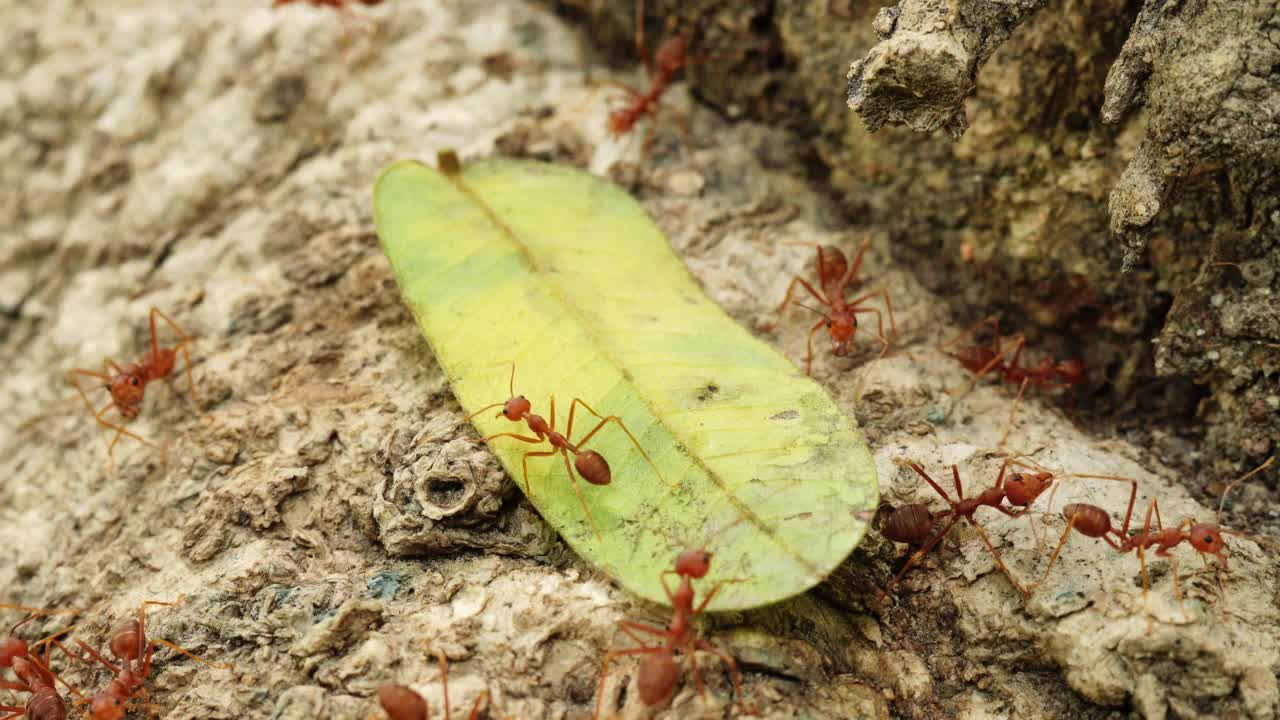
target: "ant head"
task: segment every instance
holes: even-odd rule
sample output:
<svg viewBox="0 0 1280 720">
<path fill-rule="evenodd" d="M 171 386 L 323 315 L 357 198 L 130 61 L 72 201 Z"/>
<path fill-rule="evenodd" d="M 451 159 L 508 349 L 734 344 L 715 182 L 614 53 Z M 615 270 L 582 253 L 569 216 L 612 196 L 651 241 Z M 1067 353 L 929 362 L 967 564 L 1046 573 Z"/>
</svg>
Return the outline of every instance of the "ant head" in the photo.
<svg viewBox="0 0 1280 720">
<path fill-rule="evenodd" d="M 1087 373 L 1085 365 L 1083 361 L 1079 359 L 1069 359 L 1058 362 L 1054 369 L 1056 373 L 1063 381 L 1073 385 L 1082 384 L 1087 380 Z"/>
<path fill-rule="evenodd" d="M 684 67 L 688 62 L 688 56 L 689 44 L 687 39 L 682 35 L 677 34 L 664 41 L 658 48 L 653 57 L 654 66 L 659 75 L 673 75 Z"/>
<path fill-rule="evenodd" d="M 1215 524 L 1203 523 L 1192 526 L 1188 534 L 1190 543 L 1199 553 L 1216 555 L 1226 567 L 1227 562 L 1225 545 L 1221 529 Z"/>
<path fill-rule="evenodd" d="M 384 685 L 378 691 L 378 700 L 383 709 L 390 718 L 413 720 L 424 719 L 428 717 L 429 709 L 427 702 L 419 694 L 407 687 L 399 685 Z"/>
<path fill-rule="evenodd" d="M 1052 485 L 1055 476 L 1049 472 L 1027 473 L 1013 472 L 1005 481 L 1005 489 L 1006 495 L 1012 504 L 1022 506 L 1030 505 L 1037 497 Z"/>
<path fill-rule="evenodd" d="M 106 386 L 110 393 L 113 401 L 123 417 L 128 418 L 136 417 L 143 399 L 145 382 L 140 368 L 135 365 L 130 365 L 121 373 L 114 376 Z"/>
<path fill-rule="evenodd" d="M 712 553 L 702 550 L 689 549 L 682 552 L 677 558 L 675 565 L 675 571 L 678 575 L 690 577 L 694 579 L 700 579 L 708 573 Z"/>
<path fill-rule="evenodd" d="M 499 414 L 509 420 L 514 421 L 520 421 L 531 409 L 531 402 L 522 395 L 510 398 L 505 402 L 502 410 Z"/>
<path fill-rule="evenodd" d="M 0 667 L 11 667 L 15 658 L 28 655 L 29 653 L 27 642 L 15 637 L 9 637 L 0 642 Z"/>
<path fill-rule="evenodd" d="M 642 702 L 649 707 L 665 703 L 672 695 L 679 679 L 679 668 L 671 652 L 655 652 L 647 655 L 641 663 L 637 676 L 637 681 Z"/>
<path fill-rule="evenodd" d="M 848 312 L 839 312 L 828 316 L 826 326 L 831 337 L 834 355 L 842 357 L 846 356 L 849 352 L 853 335 L 857 328 L 857 321 L 853 314 Z"/>
<path fill-rule="evenodd" d="M 90 702 L 89 720 L 121 720 L 125 717 L 126 706 L 125 699 L 116 695 L 104 692 L 94 696 Z"/>
</svg>

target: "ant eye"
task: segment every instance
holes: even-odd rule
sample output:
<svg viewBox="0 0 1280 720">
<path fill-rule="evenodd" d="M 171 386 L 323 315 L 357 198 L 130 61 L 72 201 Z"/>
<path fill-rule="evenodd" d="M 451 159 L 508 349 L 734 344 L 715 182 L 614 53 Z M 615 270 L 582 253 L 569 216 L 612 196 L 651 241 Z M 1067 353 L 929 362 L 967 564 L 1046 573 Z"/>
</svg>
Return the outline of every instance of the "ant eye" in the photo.
<svg viewBox="0 0 1280 720">
<path fill-rule="evenodd" d="M 833 324 L 834 323 L 830 320 L 829 319 L 826 323 L 826 327 L 829 328 L 831 328 Z"/>
</svg>

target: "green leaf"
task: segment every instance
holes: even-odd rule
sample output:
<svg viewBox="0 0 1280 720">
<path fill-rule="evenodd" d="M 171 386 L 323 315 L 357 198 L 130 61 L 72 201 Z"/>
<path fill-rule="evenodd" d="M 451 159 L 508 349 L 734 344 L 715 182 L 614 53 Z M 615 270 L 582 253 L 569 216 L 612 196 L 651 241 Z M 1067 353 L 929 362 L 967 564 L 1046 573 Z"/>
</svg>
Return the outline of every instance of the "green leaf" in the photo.
<svg viewBox="0 0 1280 720">
<path fill-rule="evenodd" d="M 530 398 L 535 412 L 551 420 L 549 396 L 557 395 L 557 429 L 563 432 L 570 400 L 578 396 L 603 415 L 618 414 L 663 473 L 660 479 L 616 424 L 608 423 L 588 444 L 612 465 L 612 484 L 600 487 L 577 482 L 603 537 L 596 539 L 560 457 L 529 459 L 530 500 L 575 550 L 638 595 L 666 604 L 659 577 L 684 547 L 704 546 L 714 554 L 711 573 L 700 587 L 731 579 L 709 607 L 716 610 L 743 609 L 777 602 L 814 586 L 842 561 L 862 537 L 879 497 L 874 463 L 859 431 L 823 390 L 778 353 L 736 324 L 702 292 L 643 209 L 625 192 L 585 172 L 534 162 L 490 159 L 446 175 L 409 160 L 390 167 L 378 181 L 373 199 L 378 232 L 402 290 L 461 403 L 470 412 L 507 399 L 510 367 L 515 362 L 515 393 Z M 550 448 L 499 437 L 489 444 L 521 488 L 524 453 Z M 490 410 L 473 418 L 481 434 L 530 431 Z M 576 442 L 599 420 L 578 410 L 570 441 Z"/>
</svg>

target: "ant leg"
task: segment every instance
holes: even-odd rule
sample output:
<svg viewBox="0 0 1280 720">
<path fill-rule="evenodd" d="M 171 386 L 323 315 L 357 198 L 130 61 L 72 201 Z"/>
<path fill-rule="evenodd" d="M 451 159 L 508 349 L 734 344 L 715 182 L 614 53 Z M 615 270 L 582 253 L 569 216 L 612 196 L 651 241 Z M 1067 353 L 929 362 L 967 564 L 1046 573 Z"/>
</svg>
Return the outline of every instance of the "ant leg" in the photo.
<svg viewBox="0 0 1280 720">
<path fill-rule="evenodd" d="M 952 508 L 955 504 L 949 496 L 919 465 L 914 462 L 909 462 L 908 465 L 930 485 Z"/>
<path fill-rule="evenodd" d="M 879 603 L 883 603 L 892 589 L 915 563 L 932 549 L 947 535 L 957 518 L 953 515 L 945 527 L 909 558 L 907 563 L 883 590 L 878 590 Z"/>
<path fill-rule="evenodd" d="M 963 500 L 964 498 L 962 485 L 957 465 L 953 463 L 951 467 L 954 479 L 954 486 L 958 495 L 958 499 Z"/>
<path fill-rule="evenodd" d="M 625 620 L 619 620 L 617 624 L 620 630 L 639 645 L 645 646 L 644 639 L 632 633 L 638 631 L 665 638 L 670 635 L 668 630 L 641 623 Z"/>
<path fill-rule="evenodd" d="M 854 261 L 847 272 L 845 276 L 841 279 L 839 287 L 844 288 L 856 278 L 864 258 L 864 255 L 872 240 L 869 232 L 864 238 L 855 256 Z"/>
<path fill-rule="evenodd" d="M 1145 558 L 1145 549 L 1139 545 L 1137 552 L 1140 562 L 1144 607 L 1144 613 L 1147 629 L 1146 634 L 1151 637 L 1153 630 L 1153 623 L 1149 607 L 1148 588 L 1149 584 Z"/>
<path fill-rule="evenodd" d="M 1186 610 L 1181 593 L 1176 555 L 1167 554 L 1170 564 L 1174 588 L 1175 599 L 1183 616 L 1185 622 L 1190 622 L 1190 617 Z M 1158 531 L 1163 531 L 1163 526 L 1162 519 L 1157 500 L 1153 498 L 1152 503 L 1156 520 L 1156 527 Z M 1161 551 L 1157 551 L 1157 555 L 1161 555 Z"/>
<path fill-rule="evenodd" d="M 442 651 L 436 649 L 435 654 L 440 668 L 442 687 L 444 699 L 444 708 L 445 720 L 450 720 L 451 706 L 448 689 L 448 666 L 447 659 Z"/>
<path fill-rule="evenodd" d="M 1024 599 L 1030 597 L 1031 592 L 1024 588 L 1014 577 L 1008 567 L 1004 564 L 1001 556 L 990 540 L 987 534 L 979 524 L 971 520 L 968 522 L 977 532 L 984 544 L 991 553 L 997 564 L 1010 582 L 1019 593 L 1023 595 Z"/>
<path fill-rule="evenodd" d="M 1048 577 L 1053 565 L 1057 560 L 1062 549 L 1066 543 L 1075 524 L 1078 515 L 1073 514 L 1064 530 L 1059 543 L 1055 550 L 1052 554 L 1049 563 L 1041 580 L 1032 585 L 1030 589 L 1033 592 L 1046 581 Z"/>
<path fill-rule="evenodd" d="M 488 689 L 484 689 L 477 697 L 472 707 L 468 716 L 468 720 L 476 720 L 480 717 L 481 705 L 484 704 L 486 710 L 488 709 L 489 699 L 489 693 Z M 445 720 L 450 720 L 447 711 Z"/>
<path fill-rule="evenodd" d="M 807 344 L 806 371 L 806 376 L 811 376 L 813 352 L 813 337 L 816 332 L 828 322 L 826 319 L 822 319 L 813 325 L 808 335 Z"/>
<path fill-rule="evenodd" d="M 697 650 L 694 639 L 691 637 L 686 647 L 685 652 L 690 661 L 696 689 L 700 698 L 705 698 L 706 692 L 705 682 L 702 676 L 701 669 L 697 661 L 696 654 Z"/>
<path fill-rule="evenodd" d="M 1005 428 L 1002 434 L 998 447 L 1003 452 L 1007 443 L 1008 436 L 1012 428 L 1013 422 L 1022 400 L 1025 389 L 1028 384 L 1029 378 L 1024 378 L 1021 384 L 1013 406 L 1006 422 Z"/>
<path fill-rule="evenodd" d="M 157 316 L 163 320 L 180 338 L 174 349 L 182 352 L 188 380 L 189 391 L 193 405 L 199 412 L 199 406 L 192 374 L 190 357 L 186 346 L 194 339 L 181 329 L 175 322 L 156 307 L 152 307 L 150 313 L 150 330 L 153 356 L 159 353 L 156 322 Z"/>
<path fill-rule="evenodd" d="M 774 312 L 780 316 L 788 304 L 795 302 L 792 298 L 793 293 L 797 284 L 802 285 L 811 296 L 821 304 L 830 307 L 830 303 L 814 289 L 810 283 L 798 275 L 795 275 L 789 285 L 783 301 Z M 776 319 L 767 329 L 772 329 L 777 323 Z"/>
<path fill-rule="evenodd" d="M 572 483 L 576 495 L 583 509 L 589 523 L 598 541 L 603 539 L 599 530 L 586 502 L 569 461 L 567 452 L 563 451 L 559 451 L 562 456 L 568 476 Z"/>
<path fill-rule="evenodd" d="M 882 296 L 889 318 L 890 329 L 896 341 L 899 337 L 899 333 L 896 326 L 896 320 L 893 310 L 891 296 L 886 288 L 880 288 L 855 299 L 848 304 L 855 307 L 864 301 L 872 298 L 878 295 Z M 881 329 L 881 334 L 883 337 L 883 329 Z"/>
<path fill-rule="evenodd" d="M 42 662 L 37 652 L 32 655 L 31 661 L 56 681 L 65 687 L 78 698 L 84 698 L 83 694 L 76 688 L 63 679 L 59 674 L 53 672 L 51 668 L 51 660 L 52 646 L 56 646 L 70 657 L 86 663 L 87 659 L 82 656 L 73 653 L 56 638 L 75 629 L 78 626 L 71 626 L 54 635 L 39 641 L 30 647 L 35 648 L 44 643 L 45 654 Z"/>
<path fill-rule="evenodd" d="M 994 314 L 988 316 L 969 326 L 962 330 L 958 335 L 938 346 L 939 350 L 944 352 L 964 338 L 973 334 L 976 330 L 984 325 L 990 324 L 997 328 L 997 338 L 996 342 L 998 347 L 998 328 L 999 314 Z"/>
<path fill-rule="evenodd" d="M 735 692 L 739 705 L 743 706 L 743 712 L 747 714 L 754 714 L 754 710 L 746 707 L 741 685 L 741 679 L 737 664 L 731 655 L 708 642 L 699 639 L 694 641 L 696 648 L 717 656 L 729 669 Z"/>
<path fill-rule="evenodd" d="M 196 655 L 172 642 L 162 639 L 151 639 L 148 651 L 148 655 L 150 655 L 151 649 L 158 645 L 162 645 L 175 651 L 210 668 L 219 669 L 231 670 L 235 667 L 229 663 L 215 663 Z"/>
<path fill-rule="evenodd" d="M 592 718 L 598 720 L 601 708 L 601 703 L 603 699 L 608 667 L 612 660 L 618 657 L 633 655 L 653 654 L 662 652 L 666 649 L 660 646 L 653 647 L 632 648 L 620 650 L 612 650 L 606 654 L 602 662 L 594 712 Z"/>
<path fill-rule="evenodd" d="M 523 477 L 526 488 L 526 495 L 532 500 L 531 487 L 527 470 L 527 460 L 531 457 L 546 457 L 553 456 L 560 452 L 559 450 L 553 450 L 541 452 L 530 452 L 525 454 L 522 460 Z M 569 476 L 572 478 L 572 474 Z"/>
<path fill-rule="evenodd" d="M 691 614 L 691 616 L 700 615 L 719 591 L 723 588 L 726 582 L 720 582 L 715 585 L 703 598 L 702 602 L 696 607 Z"/>
<path fill-rule="evenodd" d="M 634 435 L 627 427 L 622 419 L 616 415 L 604 416 L 597 412 L 580 398 L 574 398 L 571 402 L 568 422 L 565 435 L 571 437 L 573 423 L 576 406 L 580 405 L 602 421 L 577 443 L 578 448 L 584 447 L 599 430 L 610 421 L 614 421 L 626 434 L 662 482 L 670 487 L 679 487 L 679 484 L 668 483 L 660 471 Z"/>
<path fill-rule="evenodd" d="M 112 674 L 120 674 L 120 669 L 109 661 L 85 642 L 77 638 L 75 641 L 83 650 L 87 652 L 92 659 L 102 664 L 109 669 Z"/>
<path fill-rule="evenodd" d="M 542 439 L 520 435 L 515 433 L 499 433 L 482 438 L 482 440 L 486 442 L 501 437 L 508 437 L 532 444 L 540 444 L 545 441 Z"/>
</svg>

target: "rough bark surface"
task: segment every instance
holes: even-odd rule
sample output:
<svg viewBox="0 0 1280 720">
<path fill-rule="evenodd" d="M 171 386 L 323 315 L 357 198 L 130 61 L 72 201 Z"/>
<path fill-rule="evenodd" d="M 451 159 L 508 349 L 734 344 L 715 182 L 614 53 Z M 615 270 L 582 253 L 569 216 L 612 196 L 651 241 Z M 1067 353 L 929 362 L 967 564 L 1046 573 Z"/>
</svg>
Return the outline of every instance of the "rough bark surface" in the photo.
<svg viewBox="0 0 1280 720">
<path fill-rule="evenodd" d="M 1280 215 L 1276 211 L 1277 115 L 1276 31 L 1280 8 L 1274 0 L 1176 2 L 1100 0 L 938 3 L 933 0 L 903 0 L 893 7 L 859 0 L 653 2 L 645 3 L 652 38 L 665 21 L 717 48 L 748 48 L 690 72 L 695 92 L 718 106 L 802 129 L 818 154 L 813 173 L 826 179 L 848 217 L 888 229 L 892 253 L 928 287 L 947 297 L 955 317 L 972 320 L 1001 311 L 1007 329 L 1019 331 L 1053 357 L 1082 357 L 1090 369 L 1090 385 L 1078 407 L 1092 422 L 1160 447 L 1163 456 L 1186 470 L 1230 471 L 1263 461 L 1280 436 L 1280 353 L 1274 297 L 1280 290 Z M 601 0 L 592 27 L 629 27 L 633 1 Z M 634 57 L 630 41 L 595 31 L 617 55 Z M 960 138 L 913 129 L 968 128 Z M 845 102 L 850 89 L 862 114 L 851 113 Z"/>
<path fill-rule="evenodd" d="M 426 644 L 449 655 L 455 718 L 485 689 L 502 713 L 519 718 L 590 718 L 599 663 L 622 617 L 662 622 L 662 611 L 631 599 L 565 549 L 465 426 L 444 378 L 401 300 L 372 230 L 369 193 L 378 172 L 391 162 L 455 146 L 468 158 L 497 152 L 577 163 L 631 182 L 707 292 L 733 316 L 802 364 L 808 322 L 789 314 L 774 333 L 763 330 L 793 273 L 811 273 L 812 251 L 780 240 L 832 243 L 847 249 L 872 232 L 866 276 L 893 292 L 903 339 L 892 356 L 872 364 L 878 346 L 868 339 L 847 359 L 818 353 L 814 375 L 861 424 L 873 447 L 886 503 L 942 502 L 896 461 L 910 457 L 941 478 L 957 462 L 970 491 L 991 483 L 1002 459 L 991 451 L 1014 399 L 1008 388 L 984 384 L 961 396 L 968 375 L 934 346 L 954 333 L 944 302 L 888 251 L 901 228 L 875 218 L 853 226 L 810 172 L 807 135 L 723 118 L 675 87 L 667 100 L 689 118 L 689 147 L 665 124 L 639 172 L 640 138 L 607 138 L 605 94 L 586 82 L 574 31 L 541 8 L 517 3 L 391 2 L 343 15 L 296 5 L 273 12 L 266 3 L 53 2 L 4 6 L 0 68 L 0 253 L 0 398 L 0 582 L 6 602 L 84 610 L 75 636 L 96 646 L 146 598 L 187 601 L 149 614 L 148 632 L 235 668 L 211 671 L 162 649 L 149 690 L 165 718 L 363 718 L 375 712 L 375 688 L 392 680 L 420 689 L 438 710 L 443 696 Z M 885 608 L 875 607 L 873 590 L 902 566 L 904 550 L 870 537 L 823 587 L 778 607 L 707 620 L 705 631 L 742 661 L 746 693 L 766 717 L 1112 717 L 1131 710 L 1146 716 L 1275 718 L 1279 705 L 1280 615 L 1275 596 L 1280 563 L 1250 539 L 1233 537 L 1230 570 L 1202 569 L 1184 546 L 1176 551 L 1186 615 L 1174 600 L 1170 562 L 1148 556 L 1153 633 L 1146 634 L 1138 558 L 1074 537 L 1046 582 L 1024 604 L 971 528 L 960 526 L 955 543 L 923 560 Z M 1139 515 L 1158 496 L 1165 519 L 1213 519 L 1214 496 L 1230 473 L 1174 475 L 1158 451 L 1078 430 L 1048 397 L 1025 402 L 1011 444 L 1049 466 L 1139 478 Z M 67 369 L 135 359 L 147 348 L 149 308 L 160 307 L 193 336 L 195 398 L 182 376 L 152 385 L 133 431 L 169 448 L 166 456 L 124 438 L 108 465 L 100 429 L 65 382 Z M 641 708 L 632 664 L 622 663 L 604 687 L 608 717 L 728 717 L 728 677 L 713 671 L 705 699 L 686 680 L 669 708 Z M 992 513 L 978 515 L 1015 577 L 1028 584 L 1045 571 L 1048 549 L 1066 523 L 1042 501 L 1033 525 Z M 1067 479 L 1054 502 L 1093 502 L 1122 513 L 1127 484 Z M 1243 529 L 1269 496 L 1252 482 L 1233 495 L 1226 523 Z M 55 655 L 68 680 L 88 692 L 104 687 L 107 673 Z M 832 27 L 812 55 L 834 65 L 847 56 Z M 784 32 L 800 32 L 811 6 L 797 7 Z M 51 620 L 22 630 L 30 639 L 64 624 Z M 953 147 L 926 142 L 921 154 Z M 637 72 L 609 76 L 640 83 Z"/>
</svg>

